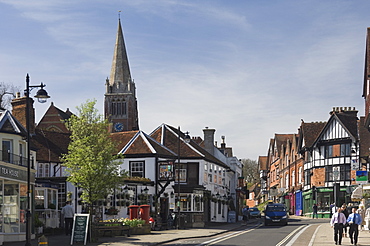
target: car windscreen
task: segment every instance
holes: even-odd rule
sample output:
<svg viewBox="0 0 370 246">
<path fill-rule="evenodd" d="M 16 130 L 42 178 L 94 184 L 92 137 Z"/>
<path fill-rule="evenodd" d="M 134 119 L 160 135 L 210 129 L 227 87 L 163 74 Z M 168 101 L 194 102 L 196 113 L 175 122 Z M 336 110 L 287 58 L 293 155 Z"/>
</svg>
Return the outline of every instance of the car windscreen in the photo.
<svg viewBox="0 0 370 246">
<path fill-rule="evenodd" d="M 251 208 L 248 210 L 253 211 L 258 211 L 258 209 L 256 208 Z"/>
<path fill-rule="evenodd" d="M 266 211 L 280 212 L 284 212 L 285 210 L 285 208 L 281 206 L 268 206 L 266 209 Z"/>
</svg>

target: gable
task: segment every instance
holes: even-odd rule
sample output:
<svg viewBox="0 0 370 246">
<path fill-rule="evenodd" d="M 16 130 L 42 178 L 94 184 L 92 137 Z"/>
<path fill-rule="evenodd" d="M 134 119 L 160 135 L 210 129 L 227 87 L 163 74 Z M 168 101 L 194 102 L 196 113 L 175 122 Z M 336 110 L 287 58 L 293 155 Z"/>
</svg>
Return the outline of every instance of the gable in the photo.
<svg viewBox="0 0 370 246">
<path fill-rule="evenodd" d="M 324 130 L 318 140 L 319 141 L 327 141 L 337 139 L 344 139 L 352 137 L 352 136 L 349 132 L 343 125 L 340 121 L 335 118 L 333 118 L 324 129 Z"/>
<path fill-rule="evenodd" d="M 4 123 L 2 125 L 0 129 L 3 133 L 4 132 L 16 133 L 16 132 L 13 126 L 10 122 L 9 119 L 6 119 Z"/>
<path fill-rule="evenodd" d="M 1 115 L 0 120 L 0 131 L 10 133 L 22 134 L 23 132 L 24 136 L 26 134 L 26 130 L 24 128 L 11 113 L 7 110 Z"/>
</svg>

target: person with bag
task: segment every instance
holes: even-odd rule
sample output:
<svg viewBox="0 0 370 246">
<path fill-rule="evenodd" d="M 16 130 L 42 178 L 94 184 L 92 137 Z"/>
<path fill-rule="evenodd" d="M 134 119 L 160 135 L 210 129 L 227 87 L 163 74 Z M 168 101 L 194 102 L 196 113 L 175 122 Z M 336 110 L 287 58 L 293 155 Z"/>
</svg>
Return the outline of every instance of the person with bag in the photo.
<svg viewBox="0 0 370 246">
<path fill-rule="evenodd" d="M 338 211 L 333 214 L 331 219 L 330 222 L 331 227 L 334 228 L 334 240 L 336 245 L 341 245 L 343 233 L 343 227 L 346 222 L 346 220 L 345 216 L 342 212 L 342 210 L 343 209 L 339 208 L 336 210 Z"/>
<path fill-rule="evenodd" d="M 362 221 L 361 215 L 357 213 L 357 209 L 356 207 L 352 207 L 352 212 L 349 216 L 347 220 L 347 221 L 349 224 L 349 235 L 351 242 L 351 244 L 357 245 L 359 230 L 359 225 L 361 225 Z"/>
</svg>

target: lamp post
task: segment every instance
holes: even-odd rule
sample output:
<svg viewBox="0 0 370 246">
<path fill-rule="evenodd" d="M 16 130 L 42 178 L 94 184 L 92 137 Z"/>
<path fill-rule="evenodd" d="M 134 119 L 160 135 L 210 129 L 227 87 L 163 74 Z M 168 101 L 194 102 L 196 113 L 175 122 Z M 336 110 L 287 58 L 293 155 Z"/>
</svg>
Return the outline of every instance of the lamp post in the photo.
<svg viewBox="0 0 370 246">
<path fill-rule="evenodd" d="M 30 98 L 29 94 L 30 94 L 31 89 L 41 87 L 35 96 L 41 104 L 42 103 L 46 102 L 47 98 L 50 98 L 47 93 L 47 92 L 42 88 L 46 86 L 42 83 L 39 85 L 33 86 L 29 85 L 30 78 L 28 73 L 26 76 L 26 87 L 25 91 L 26 101 L 26 120 L 27 142 L 27 197 L 26 220 L 26 246 L 31 246 L 31 165 L 30 160 L 31 156 L 30 151 L 30 110 L 31 110 L 30 105 L 30 101 L 29 103 Z"/>
<path fill-rule="evenodd" d="M 177 229 L 179 229 L 180 211 L 180 206 L 181 202 L 180 201 L 180 191 L 181 193 L 180 184 L 180 145 L 181 139 L 180 132 L 181 134 L 180 125 L 178 128 L 178 154 L 177 173 L 177 184 L 178 188 L 177 193 L 177 221 L 176 225 Z M 190 141 L 190 137 L 187 131 L 184 138 L 185 143 L 189 143 Z"/>
</svg>

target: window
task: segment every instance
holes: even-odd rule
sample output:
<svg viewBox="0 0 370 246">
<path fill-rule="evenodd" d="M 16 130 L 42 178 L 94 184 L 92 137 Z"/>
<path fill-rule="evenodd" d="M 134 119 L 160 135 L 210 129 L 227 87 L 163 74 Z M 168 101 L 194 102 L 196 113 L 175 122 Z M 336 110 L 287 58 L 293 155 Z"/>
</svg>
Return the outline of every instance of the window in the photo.
<svg viewBox="0 0 370 246">
<path fill-rule="evenodd" d="M 301 184 L 302 184 L 302 172 L 303 168 L 301 167 L 299 167 L 298 176 L 298 183 Z"/>
<path fill-rule="evenodd" d="M 191 211 L 191 197 L 190 195 L 186 196 L 183 196 L 183 194 L 180 198 L 180 210 L 183 211 Z"/>
<path fill-rule="evenodd" d="M 292 184 L 290 185 L 295 186 L 295 172 L 293 169 L 291 177 L 291 182 Z"/>
<path fill-rule="evenodd" d="M 326 166 L 325 169 L 325 180 L 328 181 L 333 181 L 333 166 Z"/>
<path fill-rule="evenodd" d="M 285 179 L 285 188 L 288 189 L 289 187 L 289 176 L 286 172 Z"/>
<path fill-rule="evenodd" d="M 11 156 L 12 158 L 12 141 L 10 140 L 3 140 L 2 143 L 2 160 L 9 163 L 12 163 Z"/>
<path fill-rule="evenodd" d="M 340 155 L 343 156 L 350 156 L 351 154 L 351 144 L 349 143 L 345 143 L 347 144 L 341 144 L 340 147 Z"/>
<path fill-rule="evenodd" d="M 112 102 L 111 105 L 111 110 L 110 108 L 111 112 L 110 111 L 111 115 L 117 115 L 119 116 L 128 114 L 127 113 L 127 106 L 126 102 Z"/>
<path fill-rule="evenodd" d="M 192 195 L 193 201 L 193 211 L 198 212 L 202 212 L 203 210 L 203 196 L 201 195 Z"/>
<path fill-rule="evenodd" d="M 325 177 L 326 181 L 348 180 L 350 180 L 350 173 L 351 171 L 350 164 L 344 164 L 346 165 L 334 166 L 326 166 L 325 169 Z"/>
<path fill-rule="evenodd" d="M 49 164 L 45 164 L 44 167 L 44 173 L 43 177 L 49 177 Z"/>
<path fill-rule="evenodd" d="M 325 146 L 325 158 L 333 157 L 333 146 L 331 145 L 327 146 Z"/>
<path fill-rule="evenodd" d="M 305 185 L 309 185 L 311 182 L 311 170 L 305 170 L 304 173 L 305 177 L 304 179 L 304 183 Z"/>
<path fill-rule="evenodd" d="M 39 162 L 38 167 L 37 177 L 42 177 L 43 173 L 42 175 L 43 171 L 43 165 L 44 164 L 40 163 Z"/>
<path fill-rule="evenodd" d="M 350 175 L 351 177 L 350 172 L 351 174 L 351 168 L 350 164 L 346 164 L 342 166 L 341 165 L 340 174 L 340 179 L 343 180 L 349 180 L 351 179 Z"/>
<path fill-rule="evenodd" d="M 351 144 L 349 143 L 345 143 L 343 144 L 329 145 L 325 146 L 325 158 L 337 157 L 342 156 L 350 156 L 351 154 Z"/>
<path fill-rule="evenodd" d="M 207 171 L 208 171 L 208 165 L 206 163 L 204 166 L 204 170 Z"/>
<path fill-rule="evenodd" d="M 130 162 L 130 175 L 133 177 L 145 177 L 144 172 L 144 162 Z"/>
<path fill-rule="evenodd" d="M 184 168 L 180 168 L 180 170 L 177 169 L 175 170 L 176 180 L 180 180 L 181 183 L 186 183 L 187 181 L 187 170 Z M 180 179 L 178 176 L 178 172 L 180 172 Z"/>
</svg>

